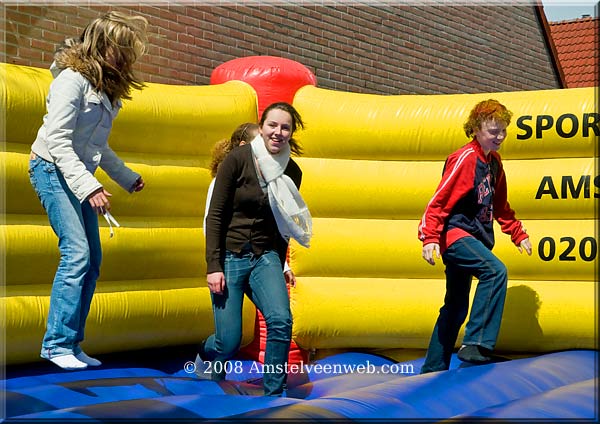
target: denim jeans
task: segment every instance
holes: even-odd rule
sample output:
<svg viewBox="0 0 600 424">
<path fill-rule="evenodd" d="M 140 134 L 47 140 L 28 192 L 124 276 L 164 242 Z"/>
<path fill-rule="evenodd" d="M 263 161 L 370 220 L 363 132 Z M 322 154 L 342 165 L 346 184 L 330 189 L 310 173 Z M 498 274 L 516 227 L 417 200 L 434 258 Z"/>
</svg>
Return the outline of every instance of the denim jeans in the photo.
<svg viewBox="0 0 600 424">
<path fill-rule="evenodd" d="M 219 295 L 212 294 L 215 329 L 215 333 L 206 339 L 201 357 L 205 360 L 213 361 L 213 379 L 221 379 L 225 377 L 225 362 L 236 354 L 240 346 L 242 335 L 242 307 L 245 293 L 263 314 L 267 329 L 267 335 L 264 364 L 263 385 L 265 395 L 281 396 L 286 382 L 286 367 L 291 339 L 292 323 L 288 292 L 282 270 L 281 262 L 276 251 L 270 250 L 259 256 L 247 251 L 238 254 L 230 251 L 226 252 L 224 271 L 226 287 L 224 293 Z"/>
<path fill-rule="evenodd" d="M 84 338 L 84 330 L 99 272 L 102 254 L 98 226 L 98 216 L 87 201 L 81 204 L 69 189 L 64 178 L 55 165 L 38 157 L 30 161 L 29 175 L 31 183 L 47 213 L 50 224 L 59 239 L 60 260 L 53 282 L 46 331 L 42 342 L 41 357 L 46 358 L 81 353 L 80 345 Z"/>
<path fill-rule="evenodd" d="M 448 369 L 456 340 L 460 329 L 467 316 L 469 305 L 469 295 L 473 275 L 479 280 L 475 293 L 468 322 L 465 329 L 463 345 L 477 345 L 490 350 L 494 350 L 501 323 L 507 287 L 507 271 L 505 265 L 486 247 L 478 240 L 472 237 L 466 237 L 456 241 L 443 253 L 442 258 L 446 267 L 446 292 L 444 302 L 435 325 L 421 373 Z"/>
</svg>

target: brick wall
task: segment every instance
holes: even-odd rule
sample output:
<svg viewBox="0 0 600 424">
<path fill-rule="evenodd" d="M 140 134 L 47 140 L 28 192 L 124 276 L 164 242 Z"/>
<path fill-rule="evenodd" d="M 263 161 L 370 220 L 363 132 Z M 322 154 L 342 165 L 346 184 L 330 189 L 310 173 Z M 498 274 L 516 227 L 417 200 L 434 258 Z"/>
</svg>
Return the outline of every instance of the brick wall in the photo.
<svg viewBox="0 0 600 424">
<path fill-rule="evenodd" d="M 282 6 L 164 6 L 144 4 L 136 6 L 114 6 L 110 8 L 144 16 L 150 21 L 150 49 L 137 66 L 147 81 L 174 84 L 208 84 L 212 70 L 217 66 L 234 58 L 255 55 L 268 55 L 284 57 L 304 64 L 315 74 L 320 87 L 344 91 L 380 94 L 425 94 L 512 91 L 560 88 L 559 83 L 533 6 L 430 6 L 399 5 L 389 6 L 368 6 L 363 3 L 354 6 L 322 5 Z M 65 37 L 78 35 L 85 24 L 101 13 L 110 10 L 108 6 L 59 6 L 3 5 L 1 61 L 45 68 L 51 64 L 53 50 Z"/>
</svg>

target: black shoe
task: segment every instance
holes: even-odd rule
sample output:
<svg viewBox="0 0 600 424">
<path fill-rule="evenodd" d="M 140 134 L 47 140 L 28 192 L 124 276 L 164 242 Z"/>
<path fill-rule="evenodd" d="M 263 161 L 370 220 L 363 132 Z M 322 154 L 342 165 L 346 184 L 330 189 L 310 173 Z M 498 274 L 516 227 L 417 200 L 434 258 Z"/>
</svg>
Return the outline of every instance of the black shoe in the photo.
<svg viewBox="0 0 600 424">
<path fill-rule="evenodd" d="M 493 360 L 488 356 L 486 356 L 487 352 L 483 353 L 490 350 L 485 349 L 477 345 L 467 345 L 460 348 L 457 355 L 461 361 L 480 364 L 487 363 L 491 362 Z"/>
</svg>

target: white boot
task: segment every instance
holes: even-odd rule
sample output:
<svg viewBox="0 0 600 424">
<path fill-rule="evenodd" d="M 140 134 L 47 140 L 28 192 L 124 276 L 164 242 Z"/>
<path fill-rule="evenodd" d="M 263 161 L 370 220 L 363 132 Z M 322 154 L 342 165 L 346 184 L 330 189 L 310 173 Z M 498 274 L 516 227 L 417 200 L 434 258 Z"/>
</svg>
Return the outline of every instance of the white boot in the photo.
<svg viewBox="0 0 600 424">
<path fill-rule="evenodd" d="M 49 360 L 61 368 L 67 370 L 79 370 L 86 369 L 89 365 L 81 361 L 71 354 L 66 354 L 68 355 L 63 355 L 49 358 Z"/>
<path fill-rule="evenodd" d="M 84 363 L 90 366 L 98 366 L 102 365 L 102 362 L 94 358 L 88 356 L 85 352 L 81 351 L 79 354 L 75 355 L 75 358 Z"/>
</svg>

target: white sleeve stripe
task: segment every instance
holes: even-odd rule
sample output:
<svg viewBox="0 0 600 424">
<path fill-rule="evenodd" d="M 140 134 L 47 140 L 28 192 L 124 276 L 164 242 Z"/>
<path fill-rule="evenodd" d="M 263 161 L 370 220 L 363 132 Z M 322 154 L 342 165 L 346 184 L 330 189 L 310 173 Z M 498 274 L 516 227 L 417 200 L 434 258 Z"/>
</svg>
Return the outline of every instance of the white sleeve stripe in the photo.
<svg viewBox="0 0 600 424">
<path fill-rule="evenodd" d="M 425 211 L 423 215 L 421 220 L 421 224 L 419 227 L 419 231 L 421 234 L 421 238 L 424 238 L 424 234 L 422 234 L 422 230 L 426 225 L 425 217 L 430 206 L 439 193 L 439 192 L 443 190 L 447 184 L 452 178 L 452 177 L 460 167 L 464 161 L 470 154 L 474 153 L 474 148 L 469 148 L 462 152 L 457 161 L 454 167 L 447 178 L 445 180 L 443 184 L 434 194 L 426 206 Z"/>
</svg>

